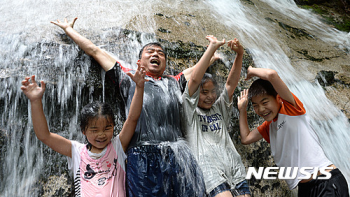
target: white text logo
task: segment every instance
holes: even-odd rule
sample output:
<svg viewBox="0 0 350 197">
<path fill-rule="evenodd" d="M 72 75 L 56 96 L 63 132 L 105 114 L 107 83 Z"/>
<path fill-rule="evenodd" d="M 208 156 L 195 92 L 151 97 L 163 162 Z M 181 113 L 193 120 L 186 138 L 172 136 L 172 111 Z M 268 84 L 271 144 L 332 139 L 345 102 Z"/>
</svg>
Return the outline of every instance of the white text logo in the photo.
<svg viewBox="0 0 350 197">
<path fill-rule="evenodd" d="M 253 175 L 256 179 L 277 179 L 275 178 L 282 179 L 311 179 L 311 175 L 313 179 L 319 178 L 317 179 L 327 179 L 331 178 L 331 173 L 326 171 L 334 168 L 330 167 L 325 167 L 321 168 L 315 167 L 300 167 L 302 168 L 294 167 L 259 167 L 258 171 L 253 167 L 249 167 L 247 172 L 246 179 L 251 179 Z M 322 174 L 327 175 L 325 176 L 317 177 L 319 172 Z M 297 177 L 298 175 L 298 171 L 301 175 L 302 176 Z"/>
</svg>

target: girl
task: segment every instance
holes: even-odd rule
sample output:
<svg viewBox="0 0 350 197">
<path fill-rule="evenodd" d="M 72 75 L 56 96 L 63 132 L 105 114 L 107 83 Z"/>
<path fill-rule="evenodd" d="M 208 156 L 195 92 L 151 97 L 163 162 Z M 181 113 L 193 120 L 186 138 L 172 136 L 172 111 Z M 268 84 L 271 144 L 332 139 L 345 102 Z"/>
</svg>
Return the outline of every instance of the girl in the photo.
<svg viewBox="0 0 350 197">
<path fill-rule="evenodd" d="M 32 118 L 34 130 L 37 138 L 54 150 L 59 153 L 68 156 L 68 167 L 74 172 L 75 190 L 76 196 L 125 196 L 125 162 L 126 156 L 124 152 L 125 151 L 134 132 L 141 111 L 143 100 L 144 84 L 146 80 L 144 79 L 145 73 L 144 69 L 139 66 L 134 75 L 127 73 L 136 84 L 135 93 L 131 105 L 129 115 L 123 126 L 122 131 L 113 140 L 114 122 L 114 115 L 108 104 L 98 102 L 94 102 L 85 106 L 82 110 L 81 115 L 81 130 L 88 142 L 87 144 L 82 144 L 76 141 L 69 140 L 59 135 L 50 132 L 46 120 L 43 110 L 42 99 L 45 89 L 45 84 L 42 80 L 40 88 L 35 80 L 35 76 L 30 77 L 26 77 L 22 84 L 21 89 L 28 98 L 31 104 Z"/>
<path fill-rule="evenodd" d="M 183 97 L 183 103 L 184 121 L 186 132 L 186 137 L 203 172 L 206 189 L 208 196 L 250 196 L 249 186 L 245 180 L 246 171 L 240 156 L 237 152 L 227 130 L 230 118 L 230 113 L 232 110 L 232 99 L 234 91 L 238 83 L 240 75 L 244 50 L 237 39 L 228 42 L 228 46 L 237 53 L 235 60 L 228 77 L 224 91 L 217 100 L 217 84 L 210 74 L 205 74 L 206 69 L 209 67 L 211 58 L 216 50 L 225 43 L 225 40 L 219 42 L 214 36 L 206 36 L 210 43 L 206 51 L 194 69 L 190 79 L 187 84 Z"/>
</svg>

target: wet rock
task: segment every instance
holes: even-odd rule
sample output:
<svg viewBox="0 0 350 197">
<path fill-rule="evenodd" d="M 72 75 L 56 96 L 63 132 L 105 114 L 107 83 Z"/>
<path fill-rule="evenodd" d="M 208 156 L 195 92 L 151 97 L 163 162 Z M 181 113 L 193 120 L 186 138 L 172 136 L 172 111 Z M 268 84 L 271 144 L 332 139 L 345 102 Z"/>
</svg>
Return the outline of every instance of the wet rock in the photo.
<svg viewBox="0 0 350 197">
<path fill-rule="evenodd" d="M 296 0 L 295 2 L 298 4 L 305 4 L 309 5 L 318 4 L 326 2 L 326 0 Z"/>
<path fill-rule="evenodd" d="M 320 84 L 322 86 L 326 86 L 330 85 L 334 83 L 335 76 L 336 72 L 332 71 L 325 71 L 323 70 L 321 71 L 317 74 L 316 79 Z"/>
<path fill-rule="evenodd" d="M 65 173 L 60 176 L 55 175 L 48 178 L 47 182 L 46 182 L 42 184 L 43 186 L 42 197 L 52 197 L 69 196 L 73 196 L 71 192 L 71 181 L 67 181 L 72 177 L 68 177 L 67 173 Z"/>
<path fill-rule="evenodd" d="M 157 29 L 159 30 L 157 31 L 164 33 L 171 33 L 171 31 L 163 28 L 161 27 Z"/>
</svg>

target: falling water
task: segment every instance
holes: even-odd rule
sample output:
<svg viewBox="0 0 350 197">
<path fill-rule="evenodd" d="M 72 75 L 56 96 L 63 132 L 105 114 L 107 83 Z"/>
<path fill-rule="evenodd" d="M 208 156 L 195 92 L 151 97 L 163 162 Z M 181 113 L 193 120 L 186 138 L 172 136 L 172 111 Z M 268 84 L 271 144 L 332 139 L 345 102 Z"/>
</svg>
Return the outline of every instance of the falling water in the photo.
<svg viewBox="0 0 350 197">
<path fill-rule="evenodd" d="M 109 52 L 132 68 L 137 60 L 137 54 L 142 45 L 151 41 L 155 41 L 158 28 L 155 13 L 166 13 L 166 18 L 179 25 L 184 22 L 173 16 L 177 13 L 197 13 L 198 17 L 182 14 L 185 19 L 198 28 L 188 28 L 181 31 L 192 31 L 191 36 L 184 38 L 190 41 L 204 40 L 205 34 L 211 34 L 210 29 L 215 27 L 207 25 L 205 21 L 199 19 L 199 15 L 210 15 L 217 23 L 226 27 L 221 35 L 230 40 L 233 31 L 252 55 L 256 66 L 276 69 L 291 89 L 304 103 L 313 120 L 314 125 L 328 156 L 342 170 L 348 181 L 350 180 L 350 164 L 342 158 L 350 158 L 345 150 L 349 150 L 349 129 L 348 120 L 326 97 L 321 87 L 306 80 L 309 75 L 307 69 L 296 69 L 291 65 L 291 61 L 284 52 L 286 47 L 277 35 L 269 30 L 273 29 L 272 24 L 263 20 L 258 6 L 246 6 L 237 0 L 198 1 L 186 0 L 173 2 L 165 0 L 137 1 L 133 0 L 127 1 L 108 0 L 104 1 L 32 0 L 2 0 L 0 11 L 3 19 L 0 23 L 0 79 L 1 83 L 0 96 L 1 121 L 0 126 L 0 137 L 7 140 L 5 146 L 1 147 L 0 168 L 0 195 L 5 196 L 37 196 L 43 192 L 37 189 L 42 177 L 62 174 L 67 171 L 65 159 L 45 146 L 37 140 L 32 129 L 29 103 L 19 88 L 24 76 L 36 75 L 37 80 L 44 80 L 48 85 L 43 99 L 44 109 L 51 131 L 70 139 L 85 142 L 78 125 L 80 108 L 92 100 L 111 101 L 103 81 L 104 72 L 67 37 L 61 29 L 48 22 L 53 20 L 78 17 L 75 29 L 103 49 Z M 320 22 L 308 11 L 299 9 L 293 1 L 274 1 L 264 0 L 263 2 L 281 15 L 301 25 L 319 39 L 329 42 L 341 49 L 350 49 L 349 34 L 332 29 Z M 144 33 L 139 34 L 132 32 L 125 33 L 124 29 L 136 30 Z M 301 60 L 298 65 L 306 67 L 309 63 Z M 117 117 L 122 116 L 120 111 L 116 111 Z M 119 120 L 118 129 L 123 124 Z M 175 39 L 169 34 L 168 39 Z"/>
<path fill-rule="evenodd" d="M 269 23 L 259 15 L 259 8 L 244 7 L 240 1 L 224 0 L 217 1 L 205 1 L 213 7 L 212 11 L 213 17 L 215 17 L 233 31 L 236 32 L 239 38 L 246 48 L 251 52 L 256 66 L 264 68 L 270 68 L 276 70 L 292 91 L 304 104 L 308 113 L 312 118 L 312 124 L 320 139 L 322 145 L 328 157 L 342 171 L 349 184 L 350 178 L 350 165 L 349 161 L 350 155 L 348 151 L 350 147 L 349 141 L 350 137 L 349 131 L 350 127 L 347 117 L 329 101 L 325 95 L 323 88 L 317 83 L 311 83 L 304 78 L 311 73 L 302 67 L 308 67 L 309 62 L 300 60 L 293 68 L 290 60 L 284 51 L 281 46 L 285 47 L 279 37 L 273 30 L 271 23 Z M 342 50 L 350 50 L 350 33 L 338 31 L 326 25 L 320 21 L 309 11 L 297 7 L 294 1 L 288 0 L 270 1 L 272 0 L 262 0 L 272 7 L 271 12 L 278 12 L 291 21 L 297 23 L 297 26 L 310 32 L 316 37 L 313 39 L 319 39 Z M 257 13 L 256 15 L 251 13 Z"/>
</svg>

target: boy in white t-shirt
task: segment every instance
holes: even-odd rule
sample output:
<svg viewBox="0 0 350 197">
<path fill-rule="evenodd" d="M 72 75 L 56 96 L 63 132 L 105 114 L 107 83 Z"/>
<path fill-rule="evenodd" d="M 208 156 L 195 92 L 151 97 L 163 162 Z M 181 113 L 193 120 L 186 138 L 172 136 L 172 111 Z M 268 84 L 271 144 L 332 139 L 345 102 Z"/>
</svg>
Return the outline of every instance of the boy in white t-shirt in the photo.
<svg viewBox="0 0 350 197">
<path fill-rule="evenodd" d="M 238 98 L 238 107 L 240 114 L 239 119 L 241 140 L 243 144 L 250 144 L 264 138 L 271 146 L 272 155 L 278 167 L 297 167 L 298 171 L 295 179 L 286 179 L 288 187 L 292 189 L 298 186 L 298 196 L 302 197 L 323 196 L 349 196 L 347 183 L 343 175 L 326 156 L 320 145 L 319 139 L 314 131 L 311 127 L 310 122 L 302 103 L 289 89 L 279 76 L 275 70 L 269 69 L 249 67 L 247 71 L 247 80 L 255 76 L 261 78 L 253 82 L 248 90 L 243 90 Z M 250 132 L 247 120 L 247 108 L 248 100 L 251 100 L 255 112 L 261 117 L 265 119 L 264 123 Z M 297 177 L 305 177 L 300 170 L 301 167 L 313 167 L 308 172 L 312 174 L 311 178 L 300 179 Z M 313 169 L 320 168 L 324 169 L 323 175 L 319 170 L 316 179 L 312 178 L 314 174 Z M 332 178 L 326 179 L 319 178 L 325 176 L 325 172 L 330 173 Z M 295 174 L 293 169 L 291 174 Z"/>
</svg>

